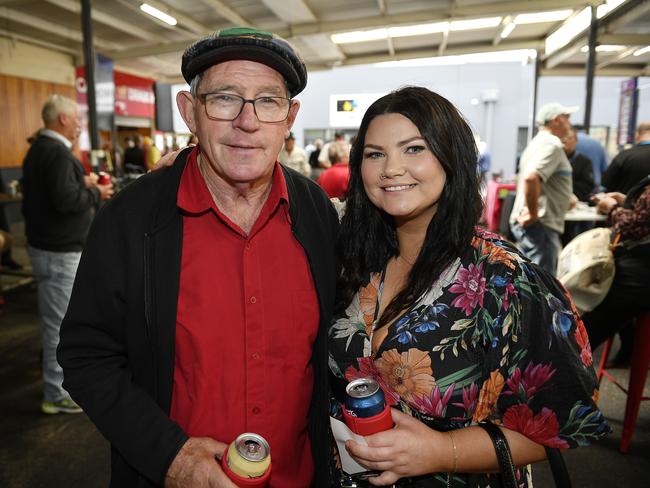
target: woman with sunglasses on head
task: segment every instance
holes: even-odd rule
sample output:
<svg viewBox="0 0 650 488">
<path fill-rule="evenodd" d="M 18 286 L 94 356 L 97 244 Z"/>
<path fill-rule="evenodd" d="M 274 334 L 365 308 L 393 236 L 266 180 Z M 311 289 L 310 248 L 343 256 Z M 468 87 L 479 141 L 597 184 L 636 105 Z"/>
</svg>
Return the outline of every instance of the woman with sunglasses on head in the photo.
<svg viewBox="0 0 650 488">
<path fill-rule="evenodd" d="M 369 376 L 379 383 L 392 410 L 394 429 L 367 436 L 367 446 L 348 440 L 345 448 L 364 468 L 383 472 L 369 481 L 372 485 L 421 486 L 495 486 L 499 466 L 491 438 L 478 424 L 488 422 L 499 427 L 510 445 L 518 486 L 531 486 L 529 464 L 546 458 L 545 447 L 566 448 L 587 444 L 610 431 L 594 402 L 597 388 L 587 336 L 568 295 L 552 276 L 530 262 L 501 237 L 476 228 L 481 210 L 476 145 L 470 128 L 451 102 L 426 88 L 406 87 L 374 101 L 364 117 L 350 156 L 350 180 L 338 249 L 344 267 L 338 283 L 337 311 L 330 332 L 330 366 L 337 379 L 333 386 L 340 402 L 347 381 Z"/>
</svg>

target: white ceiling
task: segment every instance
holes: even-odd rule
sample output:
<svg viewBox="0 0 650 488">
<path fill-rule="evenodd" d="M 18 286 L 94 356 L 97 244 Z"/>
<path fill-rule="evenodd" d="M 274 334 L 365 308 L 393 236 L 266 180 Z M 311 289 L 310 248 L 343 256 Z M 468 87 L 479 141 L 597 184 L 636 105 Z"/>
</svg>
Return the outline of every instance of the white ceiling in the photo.
<svg viewBox="0 0 650 488">
<path fill-rule="evenodd" d="M 542 74 L 584 74 L 587 57 L 580 49 L 587 44 L 588 32 L 583 32 L 567 45 L 549 56 L 544 55 L 544 39 L 569 20 L 517 25 L 507 38 L 501 40 L 499 33 L 516 14 L 571 9 L 575 15 L 588 5 L 600 5 L 605 1 L 521 0 L 509 1 L 485 0 L 153 0 L 146 2 L 177 18 L 178 24 L 174 28 L 140 11 L 140 0 L 95 0 L 91 3 L 95 51 L 114 59 L 117 68 L 168 81 L 180 80 L 180 60 L 183 49 L 197 39 L 219 29 L 240 25 L 247 25 L 274 32 L 288 39 L 298 48 L 310 70 L 325 69 L 338 66 L 427 57 L 517 49 L 532 49 L 540 51 Z M 81 2 L 77 0 L 0 0 L 0 35 L 73 54 L 79 64 L 83 64 L 82 47 Z M 650 43 L 650 0 L 628 0 L 599 20 L 598 44 L 619 45 L 618 52 L 597 52 L 596 75 L 650 75 L 650 52 L 637 56 L 632 54 Z M 343 44 L 334 43 L 330 36 L 336 33 L 392 27 L 407 27 L 425 23 L 475 19 L 498 16 L 502 21 L 495 27 L 474 30 L 452 31 Z"/>
</svg>

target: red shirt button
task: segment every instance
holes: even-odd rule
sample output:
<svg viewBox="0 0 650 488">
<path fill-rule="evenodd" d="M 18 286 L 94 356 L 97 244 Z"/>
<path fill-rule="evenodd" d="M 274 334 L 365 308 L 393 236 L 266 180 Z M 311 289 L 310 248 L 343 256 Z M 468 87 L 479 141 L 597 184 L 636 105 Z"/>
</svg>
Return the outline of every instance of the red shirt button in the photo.
<svg viewBox="0 0 650 488">
<path fill-rule="evenodd" d="M 255 352 L 255 353 L 252 354 L 252 358 L 256 360 L 260 358 L 260 354 Z"/>
<path fill-rule="evenodd" d="M 253 414 L 259 414 L 261 410 L 260 409 L 259 407 L 254 407 L 252 410 Z"/>
<path fill-rule="evenodd" d="M 254 296 L 250 298 L 250 303 L 255 304 L 257 301 L 256 297 Z"/>
</svg>

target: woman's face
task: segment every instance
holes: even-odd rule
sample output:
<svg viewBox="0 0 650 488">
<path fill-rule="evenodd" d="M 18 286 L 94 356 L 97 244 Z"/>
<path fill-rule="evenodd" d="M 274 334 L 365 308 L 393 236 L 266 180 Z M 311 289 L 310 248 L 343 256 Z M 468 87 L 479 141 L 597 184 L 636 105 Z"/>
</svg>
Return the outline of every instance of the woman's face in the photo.
<svg viewBox="0 0 650 488">
<path fill-rule="evenodd" d="M 428 147 L 418 128 L 406 117 L 400 114 L 383 114 L 373 119 L 369 125 L 364 142 L 361 175 L 366 193 L 373 204 L 393 217 L 398 224 L 409 221 L 420 221 L 426 227 L 437 210 L 437 206 L 446 181 L 446 175 L 441 164 Z"/>
</svg>

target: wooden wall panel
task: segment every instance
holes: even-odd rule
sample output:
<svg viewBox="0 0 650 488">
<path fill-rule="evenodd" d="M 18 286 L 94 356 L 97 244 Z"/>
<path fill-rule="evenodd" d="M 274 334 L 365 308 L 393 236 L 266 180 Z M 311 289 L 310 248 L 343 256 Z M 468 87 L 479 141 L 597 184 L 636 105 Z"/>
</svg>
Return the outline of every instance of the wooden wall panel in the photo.
<svg viewBox="0 0 650 488">
<path fill-rule="evenodd" d="M 50 94 L 60 94 L 75 99 L 76 95 L 74 86 L 41 81 L 5 75 L 0 75 L 0 115 L 3 121 L 3 128 L 0 132 L 0 167 L 20 167 L 28 148 L 27 138 L 43 125 L 40 114 L 42 105 Z"/>
</svg>

